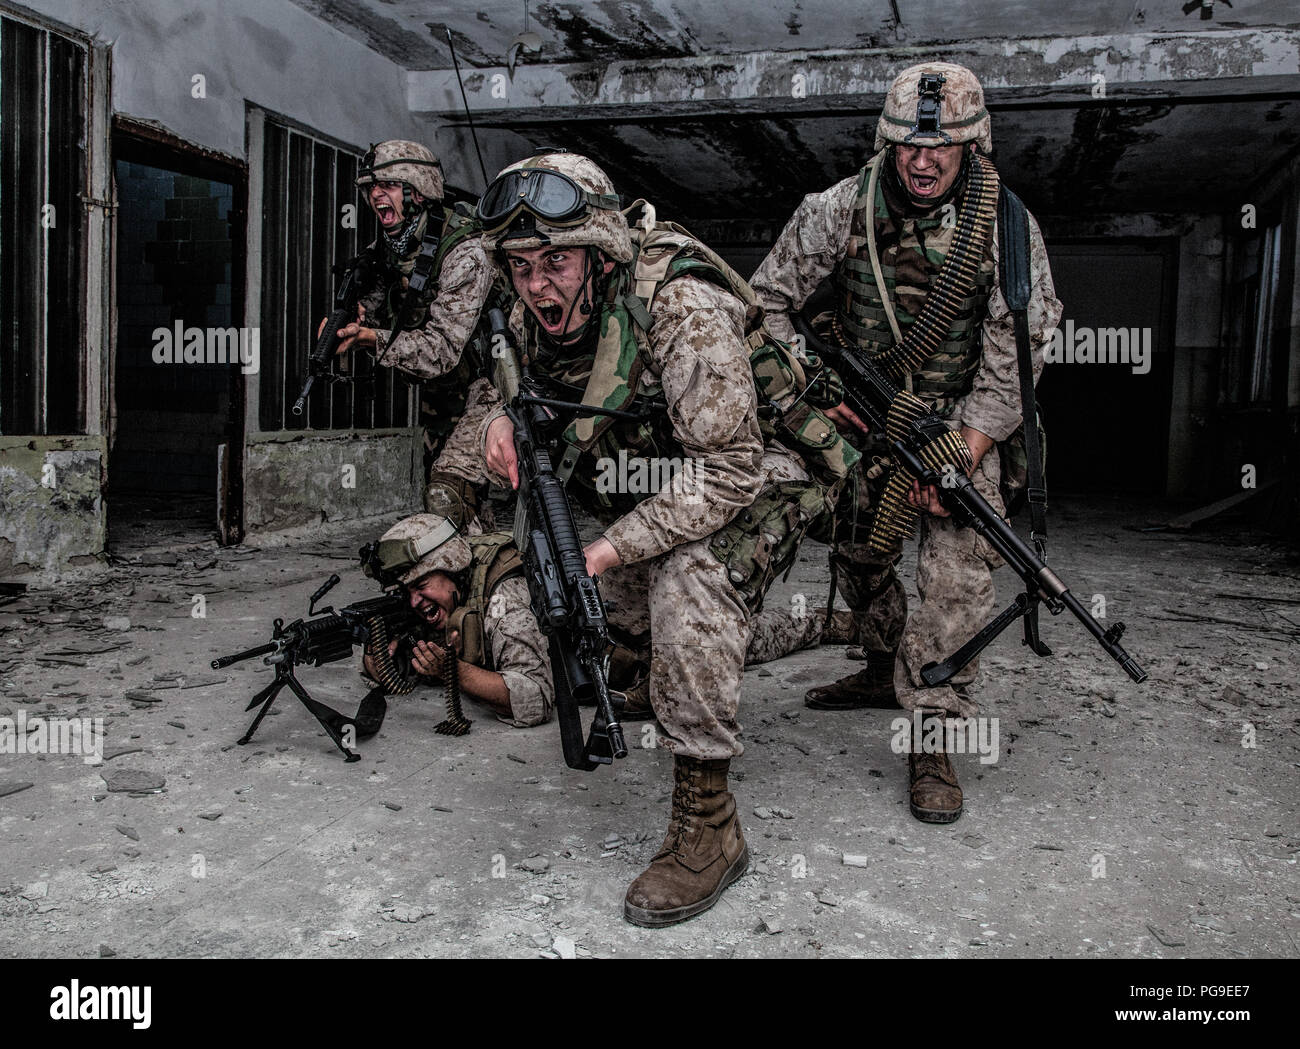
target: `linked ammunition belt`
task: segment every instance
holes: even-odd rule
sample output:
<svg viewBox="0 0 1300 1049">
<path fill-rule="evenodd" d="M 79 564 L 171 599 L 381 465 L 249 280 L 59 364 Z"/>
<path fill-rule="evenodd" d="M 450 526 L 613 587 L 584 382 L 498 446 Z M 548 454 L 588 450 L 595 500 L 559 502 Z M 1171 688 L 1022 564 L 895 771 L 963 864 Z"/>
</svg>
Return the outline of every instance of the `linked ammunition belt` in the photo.
<svg viewBox="0 0 1300 1049">
<path fill-rule="evenodd" d="M 444 650 L 443 677 L 446 689 L 447 718 L 434 727 L 436 733 L 453 736 L 460 736 L 469 732 L 472 722 L 464 716 L 461 705 L 458 668 L 459 662 L 457 654 L 449 642 Z"/>
<path fill-rule="evenodd" d="M 940 346 L 948 337 L 952 324 L 975 286 L 975 280 L 993 229 L 999 189 L 999 177 L 991 161 L 980 153 L 973 153 L 956 228 L 943 266 L 933 281 L 921 312 L 900 341 L 871 359 L 873 364 L 891 378 L 901 383 L 939 350 Z"/>
<path fill-rule="evenodd" d="M 365 649 L 379 681 L 384 687 L 388 694 L 402 695 L 409 694 L 415 687 L 418 677 L 407 664 L 405 672 L 397 666 L 389 652 L 390 641 L 387 621 L 383 615 L 375 615 L 367 621 L 368 635 Z"/>
<path fill-rule="evenodd" d="M 886 553 L 900 545 L 913 534 L 920 509 L 907 502 L 907 496 L 915 479 L 896 463 L 884 485 L 868 536 L 868 546 L 874 551 Z M 958 431 L 949 431 L 920 448 L 917 456 L 928 468 L 941 473 L 946 465 L 966 472 L 972 467 L 972 459 L 968 446 Z M 900 391 L 890 406 L 886 432 L 894 439 L 898 428 L 907 428 L 906 418 L 930 414 L 929 406 L 908 391 Z"/>
<path fill-rule="evenodd" d="M 901 441 L 914 448 L 918 457 L 926 467 L 942 474 L 946 465 L 967 472 L 972 468 L 973 460 L 968 446 L 959 431 L 946 431 L 917 449 L 911 434 L 911 426 L 924 417 L 933 414 L 933 410 L 923 399 L 900 387 L 892 397 L 886 415 L 885 437 L 891 441 Z M 906 501 L 915 478 L 891 458 L 888 464 L 888 474 L 873 513 L 867 543 L 875 552 L 888 553 L 912 536 L 920 510 Z M 831 336 L 848 353 L 855 352 L 837 316 L 831 322 Z"/>
</svg>

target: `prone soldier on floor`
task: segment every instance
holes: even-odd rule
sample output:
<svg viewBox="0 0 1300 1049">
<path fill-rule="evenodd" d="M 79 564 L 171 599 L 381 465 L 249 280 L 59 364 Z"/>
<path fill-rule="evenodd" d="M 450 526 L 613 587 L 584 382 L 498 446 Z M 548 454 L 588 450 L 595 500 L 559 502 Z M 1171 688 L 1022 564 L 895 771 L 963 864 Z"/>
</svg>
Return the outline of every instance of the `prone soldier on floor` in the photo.
<svg viewBox="0 0 1300 1049">
<path fill-rule="evenodd" d="M 427 685 L 445 682 L 448 640 L 456 653 L 458 685 L 464 696 L 486 705 L 501 722 L 521 729 L 541 724 L 552 718 L 554 691 L 546 642 L 530 610 L 528 588 L 522 577 L 522 559 L 509 532 L 466 535 L 443 516 L 423 512 L 404 519 L 382 534 L 365 568 L 367 575 L 401 584 L 415 613 L 427 627 L 425 633 L 447 639 L 415 641 L 410 654 L 411 667 Z M 848 640 L 847 613 L 837 613 L 828 631 L 822 612 L 795 607 L 790 609 L 766 609 L 754 619 L 745 664 L 766 662 L 819 643 Z M 653 718 L 648 699 L 648 640 L 620 635 L 610 658 L 610 685 L 624 698 L 619 711 L 626 721 Z M 377 685 L 383 673 L 366 654 L 361 668 L 370 685 Z"/>
</svg>

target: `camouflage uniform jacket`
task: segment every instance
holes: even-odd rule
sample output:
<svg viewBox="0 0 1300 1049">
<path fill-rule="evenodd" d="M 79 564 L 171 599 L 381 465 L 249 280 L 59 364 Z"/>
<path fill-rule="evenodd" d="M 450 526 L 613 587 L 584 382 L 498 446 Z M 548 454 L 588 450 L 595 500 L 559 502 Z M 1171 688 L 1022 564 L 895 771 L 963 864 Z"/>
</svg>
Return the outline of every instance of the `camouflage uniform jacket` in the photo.
<svg viewBox="0 0 1300 1049">
<path fill-rule="evenodd" d="M 608 526 L 604 533 L 625 566 L 657 557 L 673 548 L 714 534 L 754 501 L 763 485 L 763 443 L 757 413 L 757 398 L 744 334 L 745 306 L 736 296 L 712 283 L 685 274 L 662 285 L 650 307 L 652 325 L 642 345 L 645 365 L 638 389 L 661 387 L 673 433 L 692 471 L 690 485 L 666 485 Z M 516 345 L 524 345 L 524 303 L 516 302 L 510 318 Z M 485 422 L 482 434 L 504 412 L 499 408 Z"/>
<path fill-rule="evenodd" d="M 853 211 L 861 174 L 845 179 L 824 192 L 807 195 L 749 282 L 766 312 L 770 330 L 780 338 L 790 340 L 795 333 L 788 314 L 800 310 L 821 282 L 838 268 L 847 254 Z M 1000 442 L 1008 438 L 1022 422 L 1017 357 L 1013 320 L 999 287 L 994 288 L 982 326 L 984 350 L 970 390 L 957 404 L 950 422 L 977 430 Z M 1035 383 L 1042 372 L 1044 347 L 1060 319 L 1062 308 L 1056 297 L 1039 224 L 1030 216 L 1030 258 L 1033 287 L 1028 312 Z M 1000 279 L 996 229 L 992 238 L 995 268 Z"/>
<path fill-rule="evenodd" d="M 429 307 L 428 317 L 421 328 L 394 334 L 390 328 L 377 327 L 374 353 L 377 363 L 399 369 L 416 379 L 434 379 L 454 371 L 473 332 L 490 291 L 495 274 L 483 250 L 479 236 L 471 236 L 449 249 L 436 276 L 437 292 Z M 384 307 L 389 292 L 389 287 L 378 287 L 362 298 L 368 320 L 392 324 Z M 413 251 L 396 267 L 403 277 L 409 277 L 420 249 L 420 237 L 415 237 Z M 370 247 L 382 249 L 382 237 Z"/>
<path fill-rule="evenodd" d="M 527 582 L 520 575 L 500 580 L 489 596 L 484 613 L 485 668 L 501 674 L 508 690 L 513 719 L 499 716 L 499 720 L 517 727 L 529 727 L 547 721 L 553 709 L 554 695 L 548 645 L 530 609 Z"/>
</svg>

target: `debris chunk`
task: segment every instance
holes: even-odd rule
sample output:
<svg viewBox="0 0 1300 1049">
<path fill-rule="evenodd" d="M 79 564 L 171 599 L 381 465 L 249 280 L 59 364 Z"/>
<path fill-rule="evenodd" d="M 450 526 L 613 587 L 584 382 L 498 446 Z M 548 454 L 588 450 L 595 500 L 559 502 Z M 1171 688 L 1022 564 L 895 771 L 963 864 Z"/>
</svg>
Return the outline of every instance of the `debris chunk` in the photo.
<svg viewBox="0 0 1300 1049">
<path fill-rule="evenodd" d="M 1165 946 L 1170 947 L 1180 947 L 1185 946 L 1185 941 L 1179 941 L 1172 935 L 1148 922 L 1144 924 L 1155 939 Z"/>
<path fill-rule="evenodd" d="M 165 786 L 165 778 L 160 774 L 145 770 L 126 768 L 115 768 L 100 773 L 109 792 L 133 792 L 156 791 Z"/>
<path fill-rule="evenodd" d="M 528 857 L 517 866 L 534 874 L 541 874 L 548 870 L 550 866 L 550 860 L 542 856 Z"/>
<path fill-rule="evenodd" d="M 843 865 L 861 868 L 866 868 L 870 865 L 868 856 L 855 854 L 843 853 L 842 858 Z"/>
<path fill-rule="evenodd" d="M 131 840 L 138 842 L 140 839 L 138 832 L 132 827 L 125 825 L 114 825 L 117 831 Z"/>
<path fill-rule="evenodd" d="M 2 797 L 20 792 L 34 786 L 31 782 L 12 780 L 0 781 L 0 797 Z"/>
<path fill-rule="evenodd" d="M 562 936 L 557 936 L 551 945 L 551 948 L 561 959 L 572 960 L 576 958 L 576 944 L 572 939 Z"/>
</svg>

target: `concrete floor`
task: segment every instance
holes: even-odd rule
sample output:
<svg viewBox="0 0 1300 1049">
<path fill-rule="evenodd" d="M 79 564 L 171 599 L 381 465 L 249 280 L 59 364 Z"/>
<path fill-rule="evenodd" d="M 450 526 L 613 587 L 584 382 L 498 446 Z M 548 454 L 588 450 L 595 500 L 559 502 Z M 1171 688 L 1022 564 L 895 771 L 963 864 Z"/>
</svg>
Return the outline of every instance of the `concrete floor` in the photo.
<svg viewBox="0 0 1300 1049">
<path fill-rule="evenodd" d="M 344 575 L 335 604 L 374 594 L 355 566 L 355 549 L 389 522 L 324 528 L 244 547 L 154 552 L 85 580 L 0 603 L 0 715 L 104 717 L 107 760 L 97 768 L 72 755 L 0 755 L 0 956 L 604 956 L 1296 957 L 1300 952 L 1297 666 L 1300 560 L 1262 537 L 1226 528 L 1192 536 L 1135 532 L 1148 514 L 1095 499 L 1054 503 L 1052 565 L 1084 600 L 1105 596 L 1109 621 L 1128 621 L 1125 644 L 1151 675 L 1134 686 L 1068 616 L 1043 625 L 1056 658 L 1035 660 L 1009 631 L 990 652 L 978 695 L 985 715 L 1000 719 L 1000 760 L 955 759 L 966 793 L 966 814 L 951 827 L 924 826 L 908 815 L 905 760 L 892 752 L 889 712 L 817 713 L 802 706 L 804 688 L 858 668 L 840 647 L 806 651 L 746 673 L 741 710 L 747 750 L 733 768 L 753 866 L 709 914 L 665 931 L 638 930 L 621 920 L 622 893 L 657 847 L 667 819 L 670 755 L 636 748 L 614 768 L 579 774 L 563 766 L 556 726 L 511 730 L 471 705 L 472 733 L 454 740 L 431 732 L 443 715 L 440 691 L 393 700 L 382 734 L 360 744 L 363 761 L 347 765 L 297 702 L 282 698 L 249 747 L 238 747 L 247 698 L 269 678 L 259 659 L 214 673 L 211 658 L 264 641 L 272 618 L 305 615 L 307 596 L 331 570 Z M 299 671 L 313 695 L 350 711 L 363 692 L 348 663 Z M 810 544 L 795 572 L 768 600 L 822 602 L 827 575 L 823 550 Z M 166 780 L 161 794 L 108 792 L 104 778 L 129 768 Z M 1012 580 L 1001 571 L 999 598 L 1012 597 Z M 194 595 L 204 596 L 206 618 L 193 618 Z"/>
</svg>

